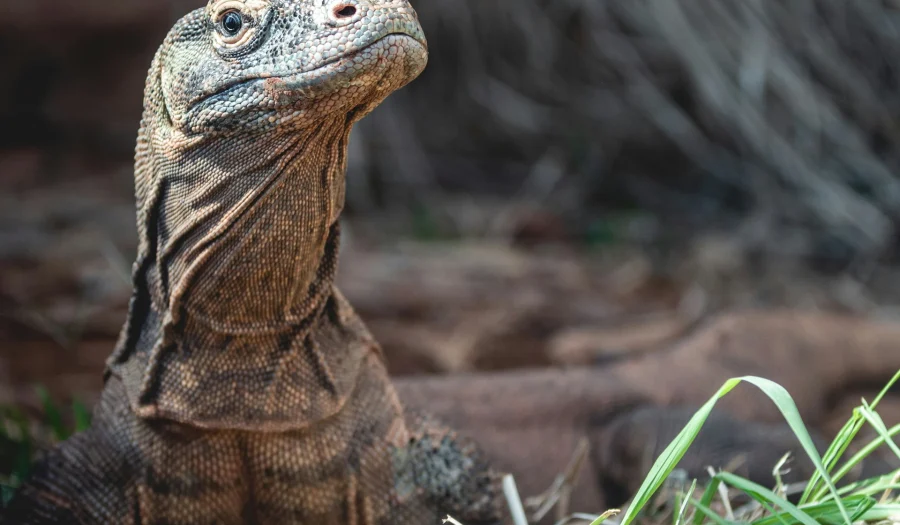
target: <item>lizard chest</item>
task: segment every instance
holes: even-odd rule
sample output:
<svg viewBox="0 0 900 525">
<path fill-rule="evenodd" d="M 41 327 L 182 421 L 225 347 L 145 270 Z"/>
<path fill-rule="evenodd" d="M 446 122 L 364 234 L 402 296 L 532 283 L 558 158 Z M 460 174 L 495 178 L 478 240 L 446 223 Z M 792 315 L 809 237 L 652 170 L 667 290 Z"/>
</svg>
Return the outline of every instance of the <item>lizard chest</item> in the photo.
<svg viewBox="0 0 900 525">
<path fill-rule="evenodd" d="M 388 398 L 375 392 L 364 399 L 355 400 L 336 416 L 304 430 L 288 432 L 210 431 L 157 431 L 135 442 L 152 444 L 144 447 L 136 493 L 141 523 L 223 523 L 346 525 L 378 525 L 397 522 L 391 518 L 397 511 L 392 435 L 404 423 Z"/>
</svg>

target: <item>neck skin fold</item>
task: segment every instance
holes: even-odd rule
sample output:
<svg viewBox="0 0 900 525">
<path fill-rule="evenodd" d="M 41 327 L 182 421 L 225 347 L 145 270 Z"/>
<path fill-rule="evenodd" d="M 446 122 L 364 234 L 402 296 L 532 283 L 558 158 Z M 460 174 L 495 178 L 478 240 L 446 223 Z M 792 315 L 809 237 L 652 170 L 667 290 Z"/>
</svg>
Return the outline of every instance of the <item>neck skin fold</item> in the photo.
<svg viewBox="0 0 900 525">
<path fill-rule="evenodd" d="M 187 140 L 163 129 L 142 128 L 136 167 L 140 247 L 134 273 L 135 289 L 128 319 L 107 371 L 123 379 L 135 412 L 142 417 L 162 417 L 203 427 L 298 429 L 338 411 L 352 391 L 362 358 L 377 347 L 368 332 L 333 286 L 337 265 L 339 234 L 338 218 L 343 205 L 347 142 L 351 126 L 346 117 L 320 120 L 313 128 L 282 135 L 215 137 Z M 209 392 L 222 392 L 223 383 L 228 381 L 227 394 L 212 397 Z"/>
</svg>

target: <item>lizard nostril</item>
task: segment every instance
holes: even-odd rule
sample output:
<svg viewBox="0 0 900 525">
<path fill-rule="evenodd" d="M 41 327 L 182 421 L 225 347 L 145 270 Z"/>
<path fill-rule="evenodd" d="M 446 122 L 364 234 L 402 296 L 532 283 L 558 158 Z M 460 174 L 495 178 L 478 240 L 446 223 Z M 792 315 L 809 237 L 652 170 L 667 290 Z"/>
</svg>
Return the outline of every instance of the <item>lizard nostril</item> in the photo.
<svg viewBox="0 0 900 525">
<path fill-rule="evenodd" d="M 335 7 L 333 11 L 335 18 L 347 18 L 351 17 L 356 14 L 356 10 L 355 6 L 343 4 Z"/>
</svg>

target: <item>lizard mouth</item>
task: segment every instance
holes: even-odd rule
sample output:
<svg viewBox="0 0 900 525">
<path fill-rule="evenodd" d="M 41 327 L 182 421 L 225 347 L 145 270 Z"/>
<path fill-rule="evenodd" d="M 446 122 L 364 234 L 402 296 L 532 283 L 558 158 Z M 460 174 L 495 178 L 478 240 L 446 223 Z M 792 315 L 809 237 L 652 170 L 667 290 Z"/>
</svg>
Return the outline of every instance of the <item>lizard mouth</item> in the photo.
<svg viewBox="0 0 900 525">
<path fill-rule="evenodd" d="M 312 96 L 318 91 L 326 91 L 330 80 L 336 85 L 349 84 L 354 76 L 358 76 L 361 73 L 347 74 L 347 70 L 352 68 L 354 62 L 364 54 L 386 43 L 389 39 L 401 39 L 406 42 L 400 47 L 405 49 L 406 53 L 421 53 L 427 56 L 428 49 L 427 42 L 420 31 L 397 31 L 389 32 L 361 47 L 326 59 L 311 69 L 298 72 L 272 73 L 261 75 L 255 75 L 249 78 L 236 78 L 231 82 L 222 85 L 213 91 L 201 94 L 188 105 L 189 113 L 201 110 L 216 99 L 224 97 L 235 91 L 249 88 L 255 84 L 262 83 L 266 92 L 271 92 L 274 88 L 286 91 L 303 92 Z"/>
<path fill-rule="evenodd" d="M 316 91 L 316 88 L 330 82 L 340 85 L 352 83 L 352 79 L 364 73 L 365 69 L 359 70 L 353 67 L 358 60 L 362 59 L 363 55 L 379 48 L 383 51 L 401 42 L 400 48 L 404 50 L 405 55 L 419 52 L 427 55 L 427 42 L 405 32 L 391 32 L 360 48 L 332 58 L 322 63 L 309 71 L 281 76 L 274 76 L 264 80 L 279 79 L 287 89 Z M 396 62 L 402 61 L 403 57 L 398 60 L 388 59 L 383 56 L 375 56 L 375 61 L 382 62 L 388 60 Z"/>
</svg>

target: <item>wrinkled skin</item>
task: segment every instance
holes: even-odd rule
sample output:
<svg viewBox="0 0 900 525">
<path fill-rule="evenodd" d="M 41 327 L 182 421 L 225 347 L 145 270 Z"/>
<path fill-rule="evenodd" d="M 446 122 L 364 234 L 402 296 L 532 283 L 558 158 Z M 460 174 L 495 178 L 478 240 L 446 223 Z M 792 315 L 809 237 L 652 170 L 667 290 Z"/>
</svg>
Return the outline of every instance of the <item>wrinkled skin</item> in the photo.
<svg viewBox="0 0 900 525">
<path fill-rule="evenodd" d="M 353 124 L 421 72 L 427 61 L 427 46 L 414 11 L 405 0 L 214 0 L 178 21 L 153 59 L 146 86 L 144 112 L 137 141 L 135 171 L 139 249 L 133 270 L 134 290 L 127 320 L 107 368 L 105 386 L 92 428 L 51 450 L 18 493 L 3 523 L 191 524 L 195 523 L 402 524 L 436 523 L 448 513 L 474 524 L 499 521 L 497 480 L 476 449 L 438 423 L 406 414 L 387 376 L 379 348 L 334 285 L 348 137 Z"/>
</svg>

